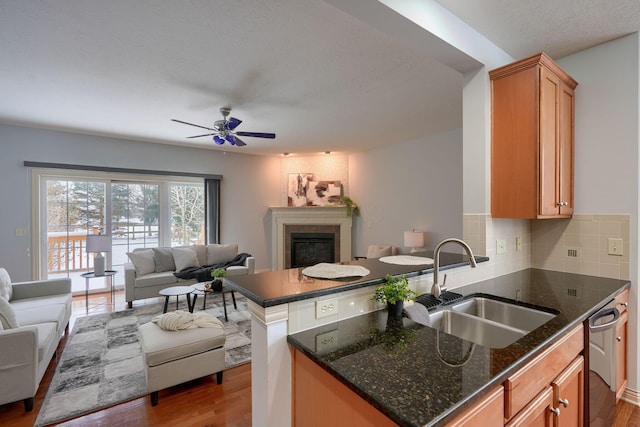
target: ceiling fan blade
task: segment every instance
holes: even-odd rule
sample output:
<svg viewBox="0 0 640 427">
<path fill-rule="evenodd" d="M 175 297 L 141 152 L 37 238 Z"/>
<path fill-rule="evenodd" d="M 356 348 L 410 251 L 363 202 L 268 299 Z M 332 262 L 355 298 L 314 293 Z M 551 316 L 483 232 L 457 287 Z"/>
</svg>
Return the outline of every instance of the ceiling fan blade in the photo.
<svg viewBox="0 0 640 427">
<path fill-rule="evenodd" d="M 227 129 L 229 130 L 233 130 L 239 125 L 242 123 L 242 122 L 243 121 L 233 117 L 230 117 L 226 125 Z"/>
<path fill-rule="evenodd" d="M 226 139 L 231 143 L 229 144 L 235 145 L 239 147 L 244 146 L 247 144 L 239 138 L 233 135 L 227 135 Z"/>
<path fill-rule="evenodd" d="M 209 134 L 205 134 L 193 136 L 186 137 L 189 138 L 196 138 L 208 136 L 214 135 L 216 134 L 210 133 Z"/>
<path fill-rule="evenodd" d="M 225 142 L 226 141 L 219 136 L 217 135 L 216 134 L 213 138 L 214 142 L 218 145 L 223 145 Z"/>
<path fill-rule="evenodd" d="M 276 136 L 275 133 L 269 133 L 249 132 L 237 132 L 237 135 L 241 136 L 245 136 L 263 138 L 275 139 Z"/>
<path fill-rule="evenodd" d="M 201 128 L 213 131 L 217 131 L 214 129 L 203 126 L 190 123 L 175 119 L 171 119 L 172 121 L 184 124 Z"/>
</svg>

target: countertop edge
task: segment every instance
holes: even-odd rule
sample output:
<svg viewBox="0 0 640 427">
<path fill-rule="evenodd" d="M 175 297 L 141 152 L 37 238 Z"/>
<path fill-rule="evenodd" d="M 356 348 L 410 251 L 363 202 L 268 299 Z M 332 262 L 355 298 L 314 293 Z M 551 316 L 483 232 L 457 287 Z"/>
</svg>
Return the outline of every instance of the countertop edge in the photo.
<svg viewBox="0 0 640 427">
<path fill-rule="evenodd" d="M 270 307 L 336 293 L 348 291 L 370 286 L 376 285 L 382 282 L 383 278 L 379 277 L 373 278 L 369 280 L 341 285 L 336 280 L 337 285 L 333 287 L 324 289 L 266 299 L 233 282 L 233 276 L 226 278 L 225 283 L 234 290 L 240 293 L 255 303 L 264 308 Z M 402 274 L 408 278 L 415 277 L 433 272 L 433 264 L 429 264 L 430 267 L 423 269 L 411 271 Z M 440 271 L 451 269 L 468 265 L 468 261 L 463 261 L 440 266 Z M 489 258 L 484 256 L 476 256 L 475 258 L 477 263 L 489 262 Z"/>
</svg>

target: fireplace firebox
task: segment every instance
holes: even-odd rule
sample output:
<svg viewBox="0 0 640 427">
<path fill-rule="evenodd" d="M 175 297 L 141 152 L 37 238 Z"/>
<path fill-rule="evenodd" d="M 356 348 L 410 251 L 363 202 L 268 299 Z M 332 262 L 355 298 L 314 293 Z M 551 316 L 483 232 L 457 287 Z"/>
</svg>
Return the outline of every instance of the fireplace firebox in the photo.
<svg viewBox="0 0 640 427">
<path fill-rule="evenodd" d="M 335 262 L 335 233 L 320 233 L 294 232 L 290 234 L 291 238 L 290 244 L 291 250 L 291 268 L 311 266 L 323 262 L 331 263 Z"/>
</svg>

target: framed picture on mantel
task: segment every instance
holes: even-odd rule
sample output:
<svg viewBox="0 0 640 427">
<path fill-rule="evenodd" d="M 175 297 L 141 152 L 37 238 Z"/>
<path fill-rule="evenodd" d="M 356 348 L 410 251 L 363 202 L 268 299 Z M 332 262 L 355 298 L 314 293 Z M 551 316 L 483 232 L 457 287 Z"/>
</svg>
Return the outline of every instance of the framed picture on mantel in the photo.
<svg viewBox="0 0 640 427">
<path fill-rule="evenodd" d="M 310 186 L 310 184 L 313 179 L 313 174 L 309 173 L 290 173 L 288 176 L 288 206 L 306 206 L 308 201 L 307 196 Z"/>
</svg>

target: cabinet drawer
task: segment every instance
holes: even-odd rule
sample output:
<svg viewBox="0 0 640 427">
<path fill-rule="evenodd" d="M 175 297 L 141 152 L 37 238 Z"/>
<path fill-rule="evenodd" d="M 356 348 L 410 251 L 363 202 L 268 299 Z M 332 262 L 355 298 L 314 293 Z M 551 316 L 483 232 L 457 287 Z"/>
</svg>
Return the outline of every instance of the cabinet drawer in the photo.
<svg viewBox="0 0 640 427">
<path fill-rule="evenodd" d="M 583 324 L 575 328 L 553 345 L 506 380 L 504 384 L 505 392 L 505 418 L 508 420 L 516 414 L 523 408 L 569 365 L 584 348 L 584 341 Z"/>
</svg>

